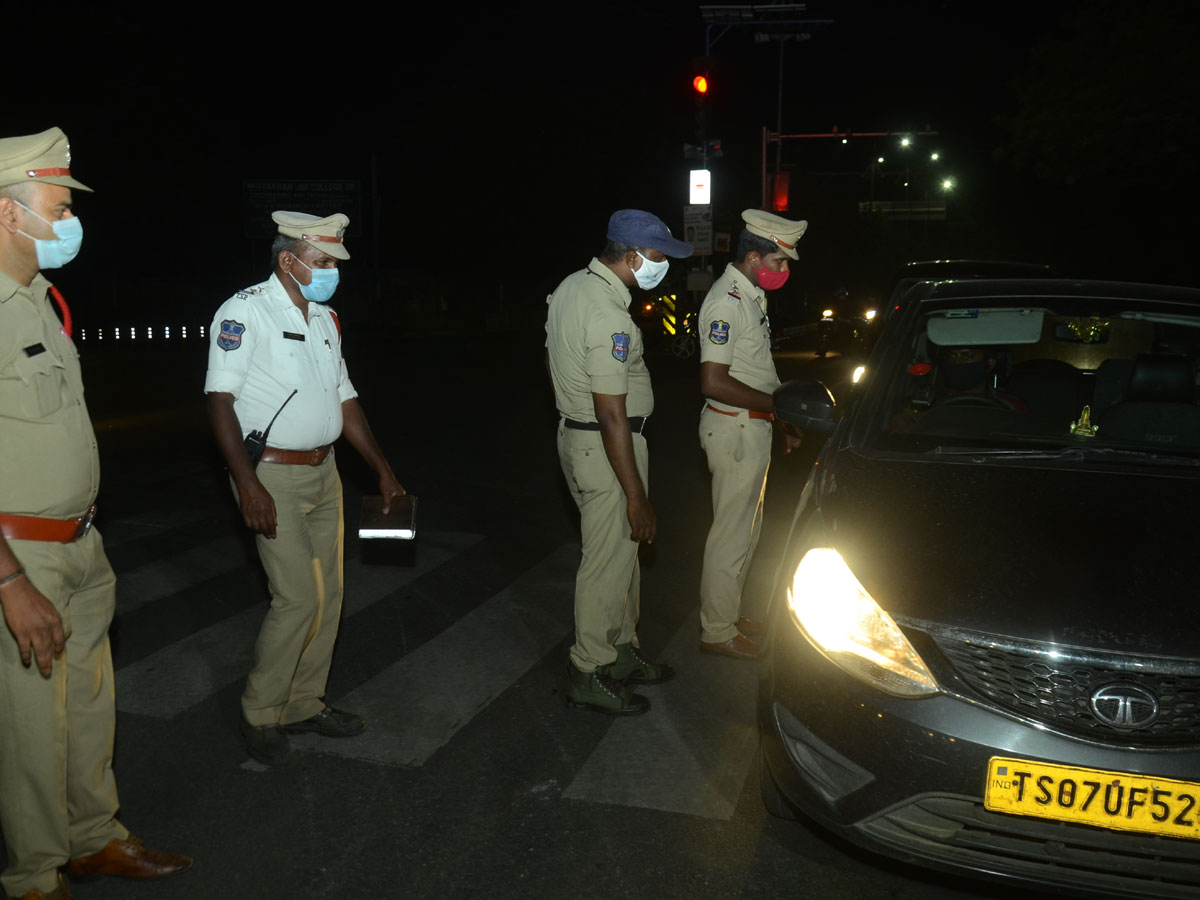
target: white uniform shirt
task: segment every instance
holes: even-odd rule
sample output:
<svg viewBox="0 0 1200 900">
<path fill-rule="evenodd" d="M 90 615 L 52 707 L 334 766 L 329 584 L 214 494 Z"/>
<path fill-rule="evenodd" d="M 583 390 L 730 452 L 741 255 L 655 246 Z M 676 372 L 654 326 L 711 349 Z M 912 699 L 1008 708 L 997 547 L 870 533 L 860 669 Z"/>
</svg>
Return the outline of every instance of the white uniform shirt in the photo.
<svg viewBox="0 0 1200 900">
<path fill-rule="evenodd" d="M 757 390 L 771 394 L 780 384 L 770 347 L 770 333 L 766 310 L 767 300 L 764 292 L 753 284 L 730 263 L 707 294 L 700 311 L 700 361 L 729 365 L 729 376 Z M 724 411 L 737 412 L 740 408 L 710 399 L 709 403 Z"/>
<path fill-rule="evenodd" d="M 228 392 L 235 397 L 234 409 L 245 437 L 253 430 L 263 431 L 294 388 L 298 391 L 275 420 L 268 437 L 268 446 L 306 451 L 335 441 L 342 431 L 342 403 L 357 396 L 342 359 L 338 329 L 332 311 L 320 304 L 309 302 L 307 322 L 274 274 L 268 281 L 238 292 L 219 308 L 212 323 L 205 392 Z"/>
</svg>

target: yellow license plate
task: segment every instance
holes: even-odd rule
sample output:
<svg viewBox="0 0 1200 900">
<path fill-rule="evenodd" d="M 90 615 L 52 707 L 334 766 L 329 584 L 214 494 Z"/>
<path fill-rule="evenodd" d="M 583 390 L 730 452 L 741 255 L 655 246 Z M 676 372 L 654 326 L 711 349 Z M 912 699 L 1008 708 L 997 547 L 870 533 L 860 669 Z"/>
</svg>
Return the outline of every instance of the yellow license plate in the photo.
<svg viewBox="0 0 1200 900">
<path fill-rule="evenodd" d="M 1008 758 L 990 758 L 984 803 L 988 810 L 1026 816 L 1088 824 L 1105 828 L 1200 840 L 1200 783 Z"/>
</svg>

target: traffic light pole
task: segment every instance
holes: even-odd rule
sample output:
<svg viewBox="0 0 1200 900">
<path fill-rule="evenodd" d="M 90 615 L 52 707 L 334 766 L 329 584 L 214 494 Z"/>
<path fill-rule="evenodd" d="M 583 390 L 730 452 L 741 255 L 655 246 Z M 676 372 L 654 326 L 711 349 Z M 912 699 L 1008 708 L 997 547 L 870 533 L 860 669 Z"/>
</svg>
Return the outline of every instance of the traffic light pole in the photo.
<svg viewBox="0 0 1200 900">
<path fill-rule="evenodd" d="M 802 41 L 811 38 L 808 29 L 834 25 L 834 19 L 806 17 L 808 3 L 773 0 L 769 3 L 700 5 L 701 16 L 707 23 L 705 31 L 705 59 L 710 58 L 715 44 L 734 27 L 753 27 L 756 31 L 754 38 L 755 43 L 767 43 L 774 41 L 779 43 L 776 122 L 777 133 L 782 131 L 784 45 L 790 41 Z M 765 183 L 766 153 L 764 141 L 762 167 L 764 179 L 762 208 L 767 208 Z M 781 146 L 776 153 L 775 170 L 778 177 L 782 167 Z"/>
</svg>

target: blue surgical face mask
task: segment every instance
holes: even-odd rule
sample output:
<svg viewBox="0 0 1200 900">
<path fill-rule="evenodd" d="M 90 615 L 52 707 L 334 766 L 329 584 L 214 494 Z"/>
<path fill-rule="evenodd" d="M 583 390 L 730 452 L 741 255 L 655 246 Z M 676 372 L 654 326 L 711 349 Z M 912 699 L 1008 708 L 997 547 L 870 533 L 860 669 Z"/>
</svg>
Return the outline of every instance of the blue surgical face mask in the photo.
<svg viewBox="0 0 1200 900">
<path fill-rule="evenodd" d="M 339 271 L 336 267 L 315 269 L 306 265 L 293 254 L 289 254 L 301 265 L 308 269 L 311 274 L 311 284 L 302 284 L 289 273 L 297 285 L 303 297 L 312 302 L 324 303 L 331 299 L 339 285 Z"/>
<path fill-rule="evenodd" d="M 55 235 L 55 239 L 46 239 L 36 238 L 21 230 L 17 232 L 34 241 L 39 269 L 53 269 L 61 267 L 73 260 L 80 250 L 83 233 L 80 219 L 74 216 L 50 222 L 25 205 L 14 199 L 16 203 L 32 215 L 50 226 Z"/>
</svg>

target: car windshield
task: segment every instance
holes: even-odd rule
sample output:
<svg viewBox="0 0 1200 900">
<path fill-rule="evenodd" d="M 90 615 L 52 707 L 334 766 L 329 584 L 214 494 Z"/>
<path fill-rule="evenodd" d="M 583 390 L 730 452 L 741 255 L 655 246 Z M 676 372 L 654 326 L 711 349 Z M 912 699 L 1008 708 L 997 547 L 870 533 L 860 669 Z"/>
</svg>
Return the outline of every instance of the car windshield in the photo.
<svg viewBox="0 0 1200 900">
<path fill-rule="evenodd" d="M 879 450 L 919 453 L 985 453 L 1016 458 L 1036 454 L 1080 458 L 1084 456 L 1200 458 L 1200 407 L 1197 403 L 1197 369 L 1200 362 L 1200 305 L 1139 300 L 1031 297 L 1020 298 L 927 300 L 913 312 L 909 328 L 881 355 L 885 369 L 871 376 L 873 401 L 866 444 Z"/>
</svg>

